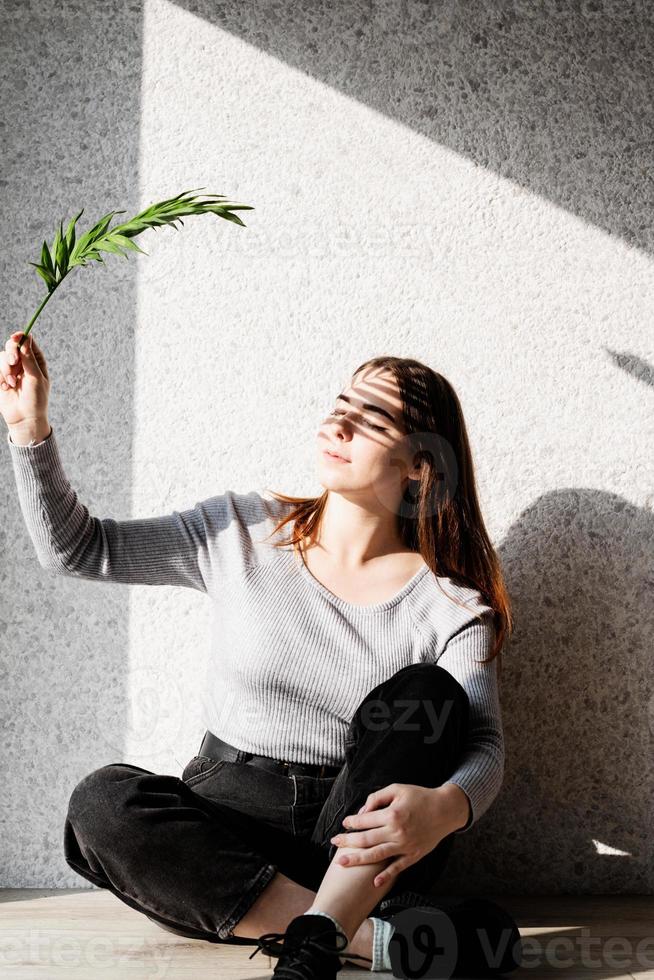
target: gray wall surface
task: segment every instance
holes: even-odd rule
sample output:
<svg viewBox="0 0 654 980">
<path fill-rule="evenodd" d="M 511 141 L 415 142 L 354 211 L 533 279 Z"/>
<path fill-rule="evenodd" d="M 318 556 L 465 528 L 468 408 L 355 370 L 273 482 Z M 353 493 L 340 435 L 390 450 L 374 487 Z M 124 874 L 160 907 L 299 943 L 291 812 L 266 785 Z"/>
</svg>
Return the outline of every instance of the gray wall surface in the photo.
<svg viewBox="0 0 654 980">
<path fill-rule="evenodd" d="M 267 486 L 290 493 L 319 493 L 313 452 L 319 424 L 358 362 L 382 352 L 417 357 L 447 376 L 459 391 L 472 441 L 484 515 L 501 557 L 514 607 L 517 631 L 504 648 L 501 693 L 507 752 L 505 786 L 489 813 L 457 843 L 441 889 L 471 893 L 651 893 L 654 882 L 654 698 L 652 680 L 654 499 L 653 196 L 653 7 L 625 0 L 313 3 L 301 2 L 1 2 L 2 119 L 1 221 L 4 336 L 26 324 L 43 297 L 43 285 L 28 261 L 39 261 L 41 242 L 84 207 L 80 231 L 114 208 L 131 215 L 154 201 L 198 187 L 255 206 L 242 229 L 208 214 L 138 238 L 147 255 L 114 256 L 70 275 L 34 325 L 52 377 L 50 416 L 69 478 L 93 515 L 126 518 L 171 512 L 216 493 Z M 0 616 L 3 809 L 0 884 L 6 887 L 86 887 L 63 860 L 62 831 L 68 796 L 85 772 L 117 760 L 179 775 L 202 737 L 197 691 L 207 660 L 211 606 L 191 590 L 101 585 L 51 575 L 39 566 L 20 514 L 3 426 Z"/>
</svg>

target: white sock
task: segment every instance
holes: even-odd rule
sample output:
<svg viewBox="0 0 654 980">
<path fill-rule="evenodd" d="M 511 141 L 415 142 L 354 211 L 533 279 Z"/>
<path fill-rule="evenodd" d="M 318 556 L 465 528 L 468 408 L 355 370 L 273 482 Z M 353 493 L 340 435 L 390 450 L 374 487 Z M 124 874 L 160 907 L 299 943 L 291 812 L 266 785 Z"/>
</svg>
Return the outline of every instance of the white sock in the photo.
<svg viewBox="0 0 654 980">
<path fill-rule="evenodd" d="M 370 917 L 373 924 L 374 931 L 373 936 L 373 962 L 371 968 L 371 972 L 380 971 L 391 971 L 392 967 L 389 955 L 389 946 L 390 940 L 395 930 L 394 926 L 391 922 L 375 917 Z"/>
<path fill-rule="evenodd" d="M 375 917 L 369 917 L 373 924 L 372 963 L 370 967 L 370 972 L 390 972 L 392 968 L 389 955 L 389 944 L 395 928 L 391 922 Z M 334 922 L 336 928 L 343 932 L 342 926 L 335 918 L 324 912 L 315 910 L 304 914 L 313 914 L 322 915 Z M 347 949 L 346 947 L 339 958 L 342 964 L 345 965 Z M 362 965 L 366 961 L 356 961 Z"/>
</svg>

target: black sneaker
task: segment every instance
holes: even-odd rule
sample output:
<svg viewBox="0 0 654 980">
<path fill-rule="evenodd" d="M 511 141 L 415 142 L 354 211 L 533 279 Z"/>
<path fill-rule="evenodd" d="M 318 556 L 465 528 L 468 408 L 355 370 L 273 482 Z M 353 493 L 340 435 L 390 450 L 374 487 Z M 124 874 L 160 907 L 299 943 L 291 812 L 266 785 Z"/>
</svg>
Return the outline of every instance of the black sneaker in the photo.
<svg viewBox="0 0 654 980">
<path fill-rule="evenodd" d="M 413 950 L 413 959 L 418 959 L 413 938 L 416 929 L 421 928 L 421 949 L 425 948 L 424 927 L 428 928 L 435 940 L 431 957 L 436 973 L 429 969 L 424 952 L 419 962 L 427 969 L 419 975 L 426 977 L 496 977 L 520 967 L 522 951 L 520 933 L 512 916 L 498 904 L 486 898 L 463 898 L 444 896 L 429 896 L 414 892 L 405 892 L 381 901 L 377 917 L 394 922 L 395 930 L 390 940 L 389 953 L 395 977 L 417 976 L 413 968 L 408 965 Z"/>
<path fill-rule="evenodd" d="M 334 980 L 337 973 L 343 969 L 339 955 L 347 946 L 349 941 L 347 936 L 337 928 L 331 920 L 321 915 L 308 914 L 298 916 L 290 922 L 285 933 L 270 933 L 262 935 L 257 941 L 258 947 L 250 955 L 250 959 L 260 951 L 279 958 L 272 976 L 277 980 Z M 370 958 L 348 953 L 347 960 L 362 959 L 371 962 Z"/>
</svg>

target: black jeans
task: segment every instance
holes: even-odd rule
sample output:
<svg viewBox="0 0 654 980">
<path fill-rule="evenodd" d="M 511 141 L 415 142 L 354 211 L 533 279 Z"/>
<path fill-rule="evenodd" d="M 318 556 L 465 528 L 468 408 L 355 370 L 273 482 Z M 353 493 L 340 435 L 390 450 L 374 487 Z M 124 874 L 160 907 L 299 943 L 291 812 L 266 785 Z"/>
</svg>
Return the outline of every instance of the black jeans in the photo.
<svg viewBox="0 0 654 980">
<path fill-rule="evenodd" d="M 316 892 L 337 848 L 329 839 L 343 829 L 340 820 L 357 812 L 371 792 L 396 782 L 436 787 L 449 779 L 466 744 L 469 704 L 465 690 L 449 672 L 435 664 L 410 664 L 370 691 L 356 710 L 346 736 L 346 759 L 338 775 L 324 778 L 273 773 L 238 760 L 210 762 L 202 756 L 193 757 L 180 777 L 121 763 L 107 764 L 85 775 L 71 793 L 64 831 L 64 852 L 68 865 L 90 882 L 112 891 L 118 898 L 172 932 L 206 941 L 253 945 L 255 938 L 231 936 L 232 930 L 278 871 Z M 400 874 L 381 900 L 407 890 L 428 893 L 444 867 L 455 837 L 451 832 L 428 854 Z"/>
</svg>

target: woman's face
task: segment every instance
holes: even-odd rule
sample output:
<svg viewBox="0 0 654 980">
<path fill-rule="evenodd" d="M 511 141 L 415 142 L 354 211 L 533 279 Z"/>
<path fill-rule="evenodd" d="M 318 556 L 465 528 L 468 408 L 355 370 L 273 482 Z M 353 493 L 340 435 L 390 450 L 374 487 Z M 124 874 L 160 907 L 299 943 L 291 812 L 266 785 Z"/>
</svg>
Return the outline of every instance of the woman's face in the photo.
<svg viewBox="0 0 654 980">
<path fill-rule="evenodd" d="M 379 499 L 387 501 L 401 495 L 406 476 L 417 478 L 419 471 L 411 469 L 411 460 L 402 417 L 402 403 L 398 387 L 393 375 L 385 369 L 369 368 L 353 378 L 351 383 L 335 398 L 330 411 L 321 424 L 317 439 L 318 472 L 320 481 L 326 489 L 342 492 L 375 493 Z M 329 452 L 338 454 L 347 461 L 343 462 L 329 456 Z"/>
</svg>

